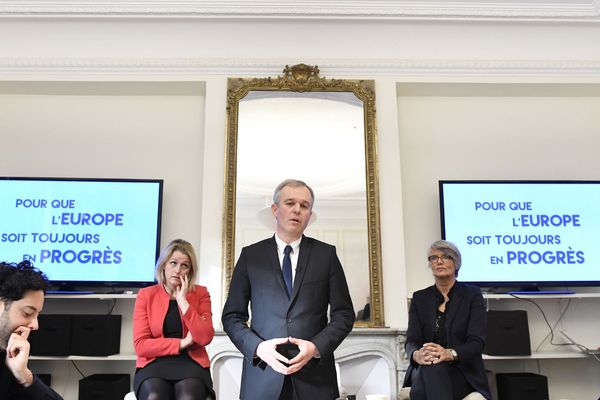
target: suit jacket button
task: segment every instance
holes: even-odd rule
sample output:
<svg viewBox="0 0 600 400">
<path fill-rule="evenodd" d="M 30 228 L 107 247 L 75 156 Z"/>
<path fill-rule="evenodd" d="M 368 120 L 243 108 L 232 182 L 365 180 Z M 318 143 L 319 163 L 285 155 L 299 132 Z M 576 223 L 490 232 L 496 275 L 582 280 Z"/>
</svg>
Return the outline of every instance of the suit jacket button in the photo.
<svg viewBox="0 0 600 400">
<path fill-rule="evenodd" d="M 287 320 L 288 324 L 291 324 L 292 323 L 292 319 L 290 318 Z"/>
</svg>

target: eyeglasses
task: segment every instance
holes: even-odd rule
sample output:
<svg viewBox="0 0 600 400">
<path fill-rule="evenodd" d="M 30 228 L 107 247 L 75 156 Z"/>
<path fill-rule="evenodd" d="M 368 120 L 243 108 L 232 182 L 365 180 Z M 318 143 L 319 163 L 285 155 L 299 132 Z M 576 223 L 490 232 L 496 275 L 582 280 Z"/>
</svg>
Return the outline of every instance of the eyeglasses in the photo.
<svg viewBox="0 0 600 400">
<path fill-rule="evenodd" d="M 432 263 L 437 262 L 441 259 L 444 263 L 445 262 L 452 260 L 453 262 L 453 258 L 449 255 L 448 255 L 445 254 L 440 256 L 436 255 L 432 255 L 428 257 L 428 261 Z"/>
</svg>

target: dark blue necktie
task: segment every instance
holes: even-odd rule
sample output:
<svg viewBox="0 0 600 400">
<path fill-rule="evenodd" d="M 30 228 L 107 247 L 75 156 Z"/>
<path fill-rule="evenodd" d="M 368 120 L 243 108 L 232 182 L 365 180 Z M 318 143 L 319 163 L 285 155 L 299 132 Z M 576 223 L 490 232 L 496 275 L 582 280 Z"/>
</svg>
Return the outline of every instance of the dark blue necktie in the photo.
<svg viewBox="0 0 600 400">
<path fill-rule="evenodd" d="M 292 268 L 290 254 L 293 248 L 289 245 L 287 245 L 284 250 L 284 256 L 282 264 L 282 270 L 283 276 L 287 291 L 288 297 L 291 297 L 292 289 Z"/>
</svg>

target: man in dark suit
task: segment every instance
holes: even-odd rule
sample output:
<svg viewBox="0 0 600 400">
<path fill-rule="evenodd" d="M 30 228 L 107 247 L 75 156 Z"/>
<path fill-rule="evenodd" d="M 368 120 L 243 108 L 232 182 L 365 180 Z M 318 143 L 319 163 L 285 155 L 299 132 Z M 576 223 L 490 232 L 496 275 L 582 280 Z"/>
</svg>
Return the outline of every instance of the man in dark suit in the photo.
<svg viewBox="0 0 600 400">
<path fill-rule="evenodd" d="M 244 400 L 333 400 L 339 396 L 333 352 L 350 332 L 354 321 L 354 311 L 343 269 L 333 246 L 303 235 L 312 213 L 314 198 L 313 190 L 302 181 L 286 180 L 276 187 L 271 208 L 277 223 L 276 233 L 273 237 L 243 248 L 232 277 L 228 296 L 222 315 L 223 328 L 244 356 L 240 398 Z"/>
</svg>

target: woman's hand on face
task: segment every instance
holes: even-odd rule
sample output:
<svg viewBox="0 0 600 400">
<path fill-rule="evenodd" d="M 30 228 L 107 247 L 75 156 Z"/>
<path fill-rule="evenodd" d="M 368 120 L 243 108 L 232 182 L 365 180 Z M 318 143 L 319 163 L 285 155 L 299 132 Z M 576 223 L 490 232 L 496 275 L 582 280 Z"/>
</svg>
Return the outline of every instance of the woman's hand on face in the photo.
<svg viewBox="0 0 600 400">
<path fill-rule="evenodd" d="M 176 287 L 175 290 L 175 295 L 176 299 L 178 302 L 186 300 L 186 296 L 189 288 L 189 279 L 188 275 L 184 274 L 180 276 L 181 285 Z"/>
<path fill-rule="evenodd" d="M 187 274 L 180 276 L 181 285 L 175 288 L 175 298 L 180 309 L 182 314 L 186 313 L 189 307 L 189 304 L 186 297 L 190 286 L 189 277 Z"/>
</svg>

